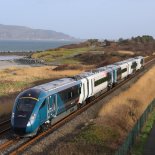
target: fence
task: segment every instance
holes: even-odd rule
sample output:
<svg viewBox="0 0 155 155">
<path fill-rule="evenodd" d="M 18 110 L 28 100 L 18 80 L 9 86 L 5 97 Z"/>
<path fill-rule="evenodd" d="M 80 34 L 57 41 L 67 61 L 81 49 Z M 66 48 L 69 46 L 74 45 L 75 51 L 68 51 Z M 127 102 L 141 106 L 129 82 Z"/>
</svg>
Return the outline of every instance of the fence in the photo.
<svg viewBox="0 0 155 155">
<path fill-rule="evenodd" d="M 115 152 L 115 155 L 125 155 L 129 153 L 130 152 L 131 148 L 135 142 L 137 136 L 140 132 L 145 122 L 146 122 L 147 118 L 150 113 L 151 112 L 152 112 L 155 106 L 155 100 L 153 100 L 148 106 L 140 118 L 137 122 L 133 129 L 132 130 L 129 134 L 123 145 Z"/>
</svg>

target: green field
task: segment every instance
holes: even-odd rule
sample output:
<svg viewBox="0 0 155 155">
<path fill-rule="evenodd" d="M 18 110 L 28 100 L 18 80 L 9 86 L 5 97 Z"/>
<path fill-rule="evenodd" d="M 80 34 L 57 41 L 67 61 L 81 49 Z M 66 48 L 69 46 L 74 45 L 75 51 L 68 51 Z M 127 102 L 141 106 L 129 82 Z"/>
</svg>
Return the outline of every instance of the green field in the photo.
<svg viewBox="0 0 155 155">
<path fill-rule="evenodd" d="M 56 63 L 65 64 L 63 63 L 68 64 L 80 63 L 77 60 L 73 59 L 73 57 L 79 54 L 81 54 L 89 51 L 89 48 L 87 47 L 83 48 L 79 48 L 69 49 L 62 48 L 54 50 L 50 50 L 41 52 L 38 52 L 32 55 L 31 57 L 35 59 L 39 59 L 43 60 L 47 63 L 58 62 Z"/>
</svg>

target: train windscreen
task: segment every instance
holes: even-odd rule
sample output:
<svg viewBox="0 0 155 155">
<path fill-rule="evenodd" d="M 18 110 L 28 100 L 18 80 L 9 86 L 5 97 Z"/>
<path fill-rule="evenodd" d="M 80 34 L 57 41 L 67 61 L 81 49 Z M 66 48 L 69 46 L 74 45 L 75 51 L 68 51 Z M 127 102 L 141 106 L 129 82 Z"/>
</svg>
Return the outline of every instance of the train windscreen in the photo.
<svg viewBox="0 0 155 155">
<path fill-rule="evenodd" d="M 32 112 L 34 108 L 37 101 L 33 99 L 29 98 L 22 98 L 18 100 L 17 107 L 17 111 L 20 112 Z"/>
</svg>

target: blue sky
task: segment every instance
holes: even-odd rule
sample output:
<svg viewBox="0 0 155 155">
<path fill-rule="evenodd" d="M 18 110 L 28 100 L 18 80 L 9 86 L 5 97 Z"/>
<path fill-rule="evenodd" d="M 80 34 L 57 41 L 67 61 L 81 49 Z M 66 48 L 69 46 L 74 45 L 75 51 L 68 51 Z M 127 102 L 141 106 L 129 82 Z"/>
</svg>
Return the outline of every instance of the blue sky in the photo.
<svg viewBox="0 0 155 155">
<path fill-rule="evenodd" d="M 0 24 L 30 26 L 28 27 L 37 28 L 54 30 L 59 32 L 63 32 L 78 38 L 88 38 L 111 39 L 126 38 L 134 36 L 146 34 L 151 35 L 155 37 L 155 0 L 0 0 Z"/>
</svg>

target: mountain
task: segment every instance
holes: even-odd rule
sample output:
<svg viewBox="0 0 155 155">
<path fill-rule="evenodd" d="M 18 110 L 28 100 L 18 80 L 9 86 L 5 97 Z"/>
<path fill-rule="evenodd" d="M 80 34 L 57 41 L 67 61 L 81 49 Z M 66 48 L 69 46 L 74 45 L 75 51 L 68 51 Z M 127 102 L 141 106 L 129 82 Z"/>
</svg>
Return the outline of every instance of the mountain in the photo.
<svg viewBox="0 0 155 155">
<path fill-rule="evenodd" d="M 21 26 L 5 25 L 0 24 L 0 40 L 74 40 L 76 39 L 66 34 L 59 32 L 58 32 L 51 30 L 34 29 L 27 27 Z"/>
</svg>

